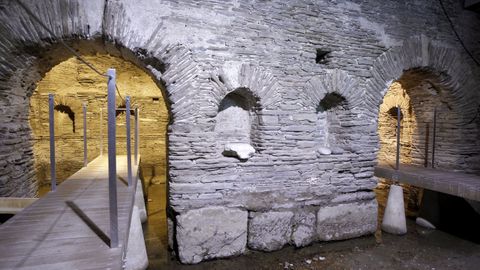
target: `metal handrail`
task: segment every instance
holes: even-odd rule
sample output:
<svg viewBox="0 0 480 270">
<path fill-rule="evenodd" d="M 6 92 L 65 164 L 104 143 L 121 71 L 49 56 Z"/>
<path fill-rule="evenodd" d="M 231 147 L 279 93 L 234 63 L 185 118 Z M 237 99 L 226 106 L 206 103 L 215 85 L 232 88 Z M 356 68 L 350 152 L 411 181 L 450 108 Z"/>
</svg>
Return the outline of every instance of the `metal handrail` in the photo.
<svg viewBox="0 0 480 270">
<path fill-rule="evenodd" d="M 397 139 L 396 144 L 396 161 L 395 170 L 399 170 L 400 160 L 400 149 L 401 141 L 400 143 L 401 123 L 401 111 L 400 106 L 397 106 L 397 124 L 396 135 Z M 435 155 L 436 135 L 437 113 L 437 108 L 434 106 L 433 126 L 432 143 L 432 153 L 431 160 L 432 168 L 436 167 L 434 163 L 435 161 Z M 425 156 L 423 155 L 425 162 L 424 166 L 428 168 L 428 159 L 427 161 L 428 153 L 429 131 L 429 123 L 427 123 L 426 136 Z M 419 149 L 413 144 L 410 145 L 417 150 L 421 154 Z"/>
<path fill-rule="evenodd" d="M 107 113 L 108 119 L 108 170 L 109 192 L 109 208 L 110 230 L 110 247 L 115 248 L 119 246 L 118 229 L 118 212 L 117 195 L 116 144 L 116 110 L 126 110 L 126 136 L 127 158 L 128 180 L 128 186 L 134 193 L 136 185 L 133 184 L 131 153 L 131 128 L 130 119 L 131 111 L 130 96 L 125 97 L 126 108 L 121 108 L 117 109 L 115 101 L 117 88 L 116 85 L 116 72 L 114 68 L 107 71 L 108 77 Z M 51 178 L 51 191 L 55 193 L 57 184 L 56 179 L 55 144 L 54 111 L 54 95 L 49 93 L 49 119 Z M 84 158 L 84 167 L 88 167 L 87 130 L 87 104 L 83 103 L 82 107 L 83 111 L 83 123 L 84 127 L 83 136 Z M 135 143 L 135 165 L 138 165 L 139 145 L 139 120 L 138 116 L 139 110 L 136 106 L 135 111 L 135 125 L 134 129 Z M 103 107 L 100 110 L 100 155 L 103 155 Z"/>
</svg>

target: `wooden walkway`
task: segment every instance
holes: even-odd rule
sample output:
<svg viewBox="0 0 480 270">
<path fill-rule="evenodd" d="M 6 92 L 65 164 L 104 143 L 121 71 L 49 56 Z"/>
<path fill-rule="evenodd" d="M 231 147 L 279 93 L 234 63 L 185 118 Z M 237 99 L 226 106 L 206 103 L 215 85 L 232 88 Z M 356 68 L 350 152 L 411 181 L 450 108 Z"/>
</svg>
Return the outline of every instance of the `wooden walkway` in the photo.
<svg viewBox="0 0 480 270">
<path fill-rule="evenodd" d="M 385 164 L 380 164 L 375 167 L 375 176 L 397 181 L 419 187 L 456 196 L 476 201 L 480 201 L 480 176 L 477 175 L 446 171 L 442 170 L 402 164 L 397 172 L 392 166 Z"/>
<path fill-rule="evenodd" d="M 122 269 L 122 260 L 130 222 L 134 195 L 133 188 L 129 189 L 122 180 L 117 180 L 117 189 L 119 225 L 119 247 L 111 249 L 108 244 L 109 239 L 108 161 L 107 156 L 97 158 L 59 185 L 56 192 L 50 192 L 0 226 L 0 269 L 46 269 L 50 270 L 59 269 Z M 127 175 L 126 156 L 117 156 L 117 174 L 126 181 Z M 133 180 L 136 184 L 138 167 L 132 164 Z"/>
</svg>

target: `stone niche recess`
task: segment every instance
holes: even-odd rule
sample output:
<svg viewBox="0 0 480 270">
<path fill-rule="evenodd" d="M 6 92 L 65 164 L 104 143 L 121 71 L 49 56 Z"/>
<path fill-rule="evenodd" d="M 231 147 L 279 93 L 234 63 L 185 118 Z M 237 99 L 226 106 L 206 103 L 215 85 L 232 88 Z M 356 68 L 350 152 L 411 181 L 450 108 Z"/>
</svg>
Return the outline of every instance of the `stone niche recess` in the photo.
<svg viewBox="0 0 480 270">
<path fill-rule="evenodd" d="M 349 108 L 346 99 L 341 95 L 335 92 L 331 92 L 326 94 L 324 98 L 319 103 L 316 110 L 317 112 L 317 128 L 320 144 L 317 151 L 322 155 L 337 154 L 343 153 L 348 147 L 349 143 L 345 135 L 348 135 L 348 131 L 346 130 L 345 123 L 349 121 L 351 117 L 349 113 Z"/>
<path fill-rule="evenodd" d="M 215 131 L 222 154 L 226 156 L 235 157 L 241 160 L 246 160 L 253 156 L 255 152 L 254 143 L 257 131 L 258 123 L 258 112 L 260 108 L 257 98 L 253 95 L 249 89 L 245 88 L 239 88 L 226 95 L 219 105 L 218 112 L 216 119 Z"/>
</svg>

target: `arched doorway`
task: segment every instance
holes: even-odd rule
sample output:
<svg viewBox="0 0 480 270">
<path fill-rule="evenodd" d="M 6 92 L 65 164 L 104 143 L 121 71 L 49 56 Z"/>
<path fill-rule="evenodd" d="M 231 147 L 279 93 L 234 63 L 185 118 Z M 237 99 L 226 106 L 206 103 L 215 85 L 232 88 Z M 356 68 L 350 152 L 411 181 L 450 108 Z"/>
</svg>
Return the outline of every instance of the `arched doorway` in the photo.
<svg viewBox="0 0 480 270">
<path fill-rule="evenodd" d="M 435 168 L 465 172 L 478 172 L 478 166 L 475 161 L 478 157 L 478 136 L 478 124 L 475 124 L 477 102 L 475 98 L 475 86 L 472 72 L 462 61 L 459 55 L 454 51 L 429 42 L 425 37 L 417 37 L 405 41 L 403 47 L 394 48 L 378 58 L 374 63 L 373 78 L 368 84 L 372 89 L 376 89 L 381 95 L 373 98 L 373 92 L 368 92 L 367 98 L 378 101 L 378 133 L 380 146 L 376 161 L 390 164 L 395 167 L 397 106 L 401 107 L 401 141 L 400 162 L 417 166 L 432 166 L 433 120 L 435 110 L 437 114 L 435 157 L 434 164 Z M 404 191 L 407 215 L 416 216 L 422 194 L 420 189 L 411 187 L 405 185 Z M 389 183 L 381 179 L 376 190 L 380 205 L 385 205 Z M 380 216 L 384 207 L 379 207 Z"/>
<path fill-rule="evenodd" d="M 435 167 L 456 168 L 463 165 L 455 162 L 454 152 L 457 150 L 452 146 L 460 143 L 453 137 L 446 135 L 450 126 L 456 125 L 455 120 L 459 118 L 458 113 L 452 108 L 456 102 L 451 96 L 449 87 L 439 82 L 450 81 L 448 76 L 427 68 L 416 68 L 405 71 L 401 77 L 390 85 L 379 110 L 378 127 L 380 146 L 378 157 L 379 163 L 387 163 L 394 167 L 396 160 L 396 142 L 398 111 L 396 107 L 400 107 L 400 163 L 428 167 L 432 166 L 433 121 L 435 112 L 437 116 L 436 136 L 438 141 L 435 145 L 436 151 Z M 422 190 L 423 189 L 403 184 L 406 203 L 406 215 L 411 216 L 416 216 L 421 202 Z M 386 200 L 385 195 L 390 183 L 388 179 L 381 179 L 377 188 L 382 197 L 382 203 Z"/>
<path fill-rule="evenodd" d="M 57 178 L 60 183 L 83 166 L 83 157 L 78 153 L 83 151 L 83 104 L 87 104 L 87 138 L 88 160 L 92 160 L 100 154 L 100 146 L 106 151 L 106 134 L 101 139 L 101 122 L 103 131 L 106 132 L 106 86 L 105 79 L 94 72 L 77 59 L 73 57 L 54 66 L 38 83 L 30 99 L 30 116 L 29 120 L 33 135 L 33 144 L 35 159 L 35 169 L 39 186 L 48 185 L 49 171 L 48 134 L 48 113 L 47 109 L 48 93 L 55 94 L 55 115 L 57 159 Z M 169 121 L 169 115 L 163 92 L 148 74 L 133 64 L 121 58 L 105 54 L 97 54 L 83 57 L 101 71 L 111 67 L 117 69 L 117 83 L 118 87 L 117 102 L 117 107 L 124 107 L 124 99 L 127 95 L 131 97 L 132 107 L 138 107 L 140 112 L 140 136 L 141 170 L 147 185 L 151 183 L 166 183 L 166 128 Z M 120 111 L 117 115 L 117 154 L 125 154 L 125 114 Z"/>
<path fill-rule="evenodd" d="M 106 111 L 107 97 L 106 79 L 87 67 L 75 57 L 71 57 L 52 67 L 37 84 L 30 99 L 30 112 L 29 123 L 32 130 L 32 141 L 36 180 L 42 193 L 49 190 L 50 174 L 48 120 L 48 93 L 55 94 L 55 110 L 57 178 L 60 183 L 83 166 L 83 104 L 87 104 L 87 136 L 88 162 L 100 155 L 102 145 L 104 155 L 107 150 L 107 115 Z M 140 170 L 147 207 L 148 220 L 144 227 L 144 233 L 148 248 L 154 247 L 163 251 L 162 256 L 167 256 L 167 217 L 166 213 L 167 203 L 168 168 L 167 155 L 167 127 L 170 121 L 170 114 L 163 84 L 155 82 L 149 73 L 125 58 L 102 52 L 81 57 L 102 71 L 115 67 L 117 73 L 116 80 L 118 90 L 116 100 L 118 109 L 116 114 L 117 122 L 117 155 L 126 155 L 126 147 L 125 112 L 120 109 L 125 107 L 125 97 L 130 96 L 132 106 L 139 109 L 139 132 Z M 132 112 L 131 123 L 134 124 L 134 116 Z M 134 139 L 132 131 L 132 149 Z"/>
</svg>

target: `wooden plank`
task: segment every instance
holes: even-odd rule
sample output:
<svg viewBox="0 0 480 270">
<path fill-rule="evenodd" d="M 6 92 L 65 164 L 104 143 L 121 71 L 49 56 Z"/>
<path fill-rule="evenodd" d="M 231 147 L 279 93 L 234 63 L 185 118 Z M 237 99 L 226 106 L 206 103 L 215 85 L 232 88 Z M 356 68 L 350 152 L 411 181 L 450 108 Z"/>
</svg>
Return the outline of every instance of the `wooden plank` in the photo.
<svg viewBox="0 0 480 270">
<path fill-rule="evenodd" d="M 132 200 L 135 193 L 119 180 L 117 186 L 120 248 L 111 249 L 85 221 L 89 221 L 99 230 L 107 235 L 109 230 L 108 207 L 108 174 L 106 157 L 99 157 L 92 161 L 88 166 L 81 169 L 57 187 L 57 192 L 50 192 L 0 226 L 0 269 L 109 269 L 121 269 L 122 256 L 133 205 Z M 118 175 L 127 180 L 126 156 L 117 156 Z M 138 175 L 138 166 L 132 166 L 134 176 Z"/>
<path fill-rule="evenodd" d="M 458 172 L 454 172 L 403 164 L 401 165 L 398 171 L 386 164 L 380 164 L 375 167 L 375 176 L 390 179 L 396 177 L 398 181 L 419 187 L 456 196 L 471 200 L 480 201 L 480 176 Z"/>
</svg>

